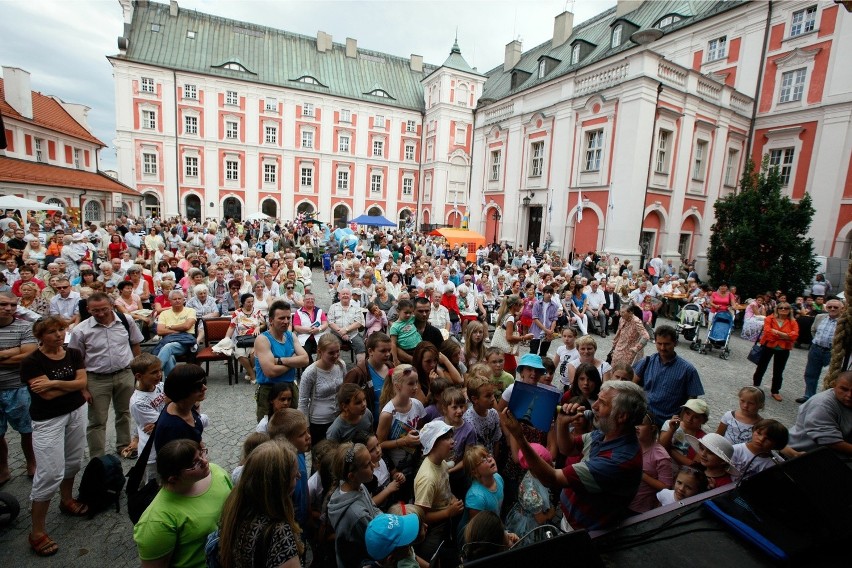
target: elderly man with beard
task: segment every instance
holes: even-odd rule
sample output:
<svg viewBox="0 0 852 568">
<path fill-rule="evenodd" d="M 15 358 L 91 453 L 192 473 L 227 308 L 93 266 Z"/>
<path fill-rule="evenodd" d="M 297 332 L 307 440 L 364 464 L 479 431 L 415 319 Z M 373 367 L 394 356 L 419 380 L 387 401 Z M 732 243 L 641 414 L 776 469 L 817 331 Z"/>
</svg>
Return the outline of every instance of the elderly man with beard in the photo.
<svg viewBox="0 0 852 568">
<path fill-rule="evenodd" d="M 520 424 L 506 407 L 501 416 L 502 427 L 515 439 L 529 465 L 530 472 L 546 486 L 561 490 L 560 505 L 564 514 L 562 528 L 565 532 L 577 529 L 598 530 L 614 526 L 625 516 L 642 478 L 642 451 L 636 435 L 636 426 L 642 423 L 647 409 L 644 393 L 640 386 L 624 381 L 611 381 L 603 384 L 597 401 L 593 404 L 590 412 L 580 405 L 573 403 L 564 405 L 557 420 L 557 440 L 560 452 L 568 456 L 580 455 L 581 461 L 569 460 L 564 469 L 556 469 L 539 456 L 524 437 Z M 581 436 L 569 432 L 571 421 L 593 419 L 596 429 Z"/>
</svg>

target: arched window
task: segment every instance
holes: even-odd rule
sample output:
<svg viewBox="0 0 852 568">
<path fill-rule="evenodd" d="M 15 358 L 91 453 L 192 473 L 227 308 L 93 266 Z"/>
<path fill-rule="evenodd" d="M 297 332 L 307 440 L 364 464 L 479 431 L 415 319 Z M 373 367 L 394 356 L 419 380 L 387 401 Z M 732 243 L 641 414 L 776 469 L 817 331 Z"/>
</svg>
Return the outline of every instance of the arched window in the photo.
<svg viewBox="0 0 852 568">
<path fill-rule="evenodd" d="M 92 222 L 99 222 L 103 221 L 103 209 L 99 201 L 94 200 L 90 200 L 85 204 L 84 211 L 84 220 Z"/>
<path fill-rule="evenodd" d="M 381 216 L 382 214 L 382 210 L 378 207 L 374 206 L 369 209 L 367 214 L 370 216 Z"/>
<path fill-rule="evenodd" d="M 241 221 L 241 204 L 238 199 L 233 197 L 229 197 L 224 200 L 223 205 L 223 217 L 227 219 L 228 218 L 232 218 L 236 221 Z"/>
<path fill-rule="evenodd" d="M 297 210 L 297 214 L 313 215 L 315 211 L 313 204 L 309 202 L 303 202 L 298 205 Z"/>
<path fill-rule="evenodd" d="M 143 214 L 147 217 L 160 217 L 160 203 L 159 199 L 157 195 L 153 193 L 146 193 L 144 196 Z"/>
<path fill-rule="evenodd" d="M 349 211 L 346 206 L 341 204 L 334 208 L 333 219 L 333 223 L 335 227 L 344 228 L 346 227 L 348 222 L 349 216 Z"/>
<path fill-rule="evenodd" d="M 200 199 L 197 195 L 191 194 L 186 196 L 185 201 L 185 216 L 191 220 L 201 220 L 201 204 Z"/>
<path fill-rule="evenodd" d="M 623 29 L 623 25 L 620 24 L 614 28 L 612 34 L 611 44 L 611 48 L 615 48 L 621 45 Z"/>
<path fill-rule="evenodd" d="M 272 199 L 266 198 L 262 203 L 261 209 L 262 213 L 274 219 L 278 217 L 277 210 L 277 206 L 276 202 Z"/>
</svg>

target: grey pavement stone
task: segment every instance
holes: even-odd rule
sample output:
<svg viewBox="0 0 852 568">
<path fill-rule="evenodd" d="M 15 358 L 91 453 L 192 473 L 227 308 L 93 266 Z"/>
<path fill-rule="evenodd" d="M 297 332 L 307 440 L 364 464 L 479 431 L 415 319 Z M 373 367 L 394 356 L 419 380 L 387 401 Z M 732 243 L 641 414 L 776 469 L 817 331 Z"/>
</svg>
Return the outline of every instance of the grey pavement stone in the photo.
<svg viewBox="0 0 852 568">
<path fill-rule="evenodd" d="M 31 484 L 25 473 L 18 433 L 11 431 L 6 435 L 13 479 L 0 489 L 13 495 L 21 502 L 22 510 L 16 521 L 0 529 L 0 547 L 4 557 L 19 567 L 47 567 L 77 565 L 121 567 L 138 566 L 139 562 L 132 536 L 132 527 L 123 502 L 121 512 L 110 511 L 102 513 L 91 520 L 68 517 L 58 512 L 58 496 L 53 499 L 47 522 L 48 532 L 60 546 L 59 553 L 52 558 L 38 558 L 29 549 L 27 538 L 29 527 L 28 498 Z M 224 363 L 212 363 L 207 396 L 202 409 L 209 417 L 210 423 L 204 434 L 211 461 L 230 471 L 238 464 L 242 440 L 255 428 L 254 387 L 245 382 L 228 386 Z M 689 350 L 687 342 L 680 342 L 677 353 L 695 364 L 701 376 L 710 410 L 710 419 L 706 427 L 707 431 L 714 431 L 722 414 L 738 406 L 737 390 L 743 386 L 752 384 L 753 365 L 745 359 L 751 345 L 735 334 L 731 338 L 731 358 L 726 361 L 718 358 L 718 352 L 702 355 Z M 798 406 L 794 401 L 804 390 L 802 378 L 807 355 L 806 349 L 795 349 L 790 357 L 786 369 L 783 389 L 784 401 L 779 403 L 768 397 L 762 416 L 777 419 L 790 426 L 794 423 Z M 313 284 L 318 306 L 327 309 L 331 298 L 320 270 L 314 269 Z M 599 354 L 605 355 L 612 347 L 612 336 L 597 339 Z M 114 447 L 113 418 L 111 414 L 107 435 L 107 448 Z M 131 461 L 123 460 L 126 473 L 132 465 Z M 554 341 L 549 354 L 554 355 L 558 344 Z M 764 377 L 767 395 L 770 376 Z M 653 345 L 646 347 L 646 355 L 652 353 Z M 671 323 L 661 317 L 657 324 Z"/>
</svg>

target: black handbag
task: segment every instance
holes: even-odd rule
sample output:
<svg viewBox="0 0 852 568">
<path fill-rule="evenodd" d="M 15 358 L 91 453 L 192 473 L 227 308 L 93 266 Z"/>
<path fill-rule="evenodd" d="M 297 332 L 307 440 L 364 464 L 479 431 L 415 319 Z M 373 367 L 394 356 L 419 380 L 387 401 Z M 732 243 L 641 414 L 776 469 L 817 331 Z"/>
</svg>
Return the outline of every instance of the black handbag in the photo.
<svg viewBox="0 0 852 568">
<path fill-rule="evenodd" d="M 756 340 L 747 356 L 748 360 L 756 365 L 759 363 L 764 346 L 759 342 L 762 336 L 762 331 Z"/>
<path fill-rule="evenodd" d="M 144 486 L 140 487 L 154 443 L 155 426 L 149 435 L 148 440 L 136 463 L 127 474 L 128 480 L 126 488 L 128 514 L 134 525 L 138 522 L 144 512 L 159 492 L 160 487 L 156 480 L 150 480 Z"/>
<path fill-rule="evenodd" d="M 250 348 L 254 346 L 256 337 L 255 335 L 240 335 L 235 338 L 235 346 L 239 348 Z"/>
</svg>

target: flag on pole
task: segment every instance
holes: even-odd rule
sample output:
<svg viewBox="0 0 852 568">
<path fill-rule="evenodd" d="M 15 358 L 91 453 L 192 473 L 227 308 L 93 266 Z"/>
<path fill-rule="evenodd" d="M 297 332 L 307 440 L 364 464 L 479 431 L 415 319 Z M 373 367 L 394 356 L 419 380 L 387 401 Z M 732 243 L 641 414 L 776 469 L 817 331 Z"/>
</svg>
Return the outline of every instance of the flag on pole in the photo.
<svg viewBox="0 0 852 568">
<path fill-rule="evenodd" d="M 610 188 L 609 193 L 608 208 L 611 212 L 612 211 L 616 208 L 615 207 L 612 188 Z"/>
<path fill-rule="evenodd" d="M 583 213 L 583 201 L 582 194 L 580 191 L 578 194 L 577 217 L 577 223 L 581 223 L 583 216 L 582 211 Z"/>
</svg>

